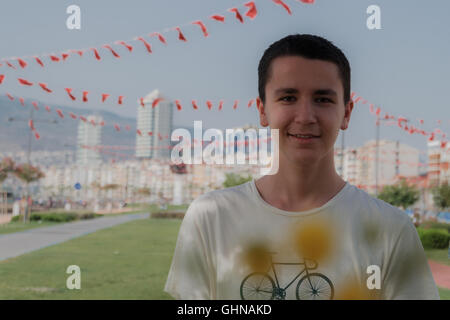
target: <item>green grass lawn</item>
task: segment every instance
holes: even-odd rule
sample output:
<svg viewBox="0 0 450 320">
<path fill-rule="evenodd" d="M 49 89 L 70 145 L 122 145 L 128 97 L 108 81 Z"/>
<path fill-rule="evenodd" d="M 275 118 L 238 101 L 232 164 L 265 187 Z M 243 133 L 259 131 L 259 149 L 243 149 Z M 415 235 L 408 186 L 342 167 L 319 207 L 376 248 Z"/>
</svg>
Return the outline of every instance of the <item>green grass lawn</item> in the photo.
<svg viewBox="0 0 450 320">
<path fill-rule="evenodd" d="M 445 265 L 450 266 L 450 260 L 448 257 L 448 249 L 426 249 L 425 252 L 428 258 L 429 259 L 430 259 Z"/>
<path fill-rule="evenodd" d="M 439 293 L 441 300 L 450 300 L 450 289 L 437 288 L 439 289 Z"/>
<path fill-rule="evenodd" d="M 0 234 L 6 234 L 10 233 L 23 231 L 40 227 L 51 226 L 58 224 L 59 223 L 53 222 L 43 222 L 39 223 L 38 221 L 32 221 L 27 223 L 19 222 L 12 222 L 5 224 L 0 224 Z"/>
<path fill-rule="evenodd" d="M 64 300 L 75 299 L 172 299 L 163 290 L 171 262 L 181 220 L 171 219 L 145 219 L 130 222 L 103 230 L 56 245 L 52 246 L 27 254 L 0 262 L 0 299 L 60 299 Z M 67 277 L 66 270 L 69 265 L 78 265 L 81 269 L 81 290 L 70 290 L 66 288 Z M 447 250 L 426 250 L 427 256 L 434 260 L 443 262 L 447 257 Z M 450 300 L 450 290 L 439 288 L 441 300 Z"/>
<path fill-rule="evenodd" d="M 0 299 L 158 299 L 172 299 L 163 290 L 169 269 L 181 220 L 167 219 L 146 219 L 131 222 L 103 230 L 57 245 L 45 248 L 25 255 L 0 262 Z M 66 288 L 66 270 L 69 265 L 78 265 L 81 270 L 81 290 L 70 290 Z"/>
</svg>

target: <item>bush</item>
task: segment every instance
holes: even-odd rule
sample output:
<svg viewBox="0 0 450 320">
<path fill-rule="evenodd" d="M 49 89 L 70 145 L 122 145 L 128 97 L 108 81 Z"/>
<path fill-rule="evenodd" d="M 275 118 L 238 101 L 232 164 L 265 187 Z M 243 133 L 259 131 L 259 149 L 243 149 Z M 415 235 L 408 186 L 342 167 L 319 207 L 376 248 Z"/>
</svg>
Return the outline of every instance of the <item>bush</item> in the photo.
<svg viewBox="0 0 450 320">
<path fill-rule="evenodd" d="M 80 220 L 94 219 L 94 218 L 102 216 L 102 215 L 97 214 L 93 213 L 82 213 L 84 214 L 79 214 L 78 217 Z"/>
<path fill-rule="evenodd" d="M 68 222 L 76 220 L 79 216 L 75 213 L 71 212 L 55 212 L 53 213 L 32 213 L 30 219 L 30 221 L 36 221 L 55 222 Z"/>
<path fill-rule="evenodd" d="M 13 216 L 10 222 L 16 222 L 21 221 L 23 220 L 23 216 L 21 215 L 16 215 L 18 216 Z"/>
<path fill-rule="evenodd" d="M 426 249 L 444 249 L 449 247 L 450 235 L 446 230 L 438 229 L 428 229 L 418 228 L 417 230 L 423 246 Z"/>
</svg>

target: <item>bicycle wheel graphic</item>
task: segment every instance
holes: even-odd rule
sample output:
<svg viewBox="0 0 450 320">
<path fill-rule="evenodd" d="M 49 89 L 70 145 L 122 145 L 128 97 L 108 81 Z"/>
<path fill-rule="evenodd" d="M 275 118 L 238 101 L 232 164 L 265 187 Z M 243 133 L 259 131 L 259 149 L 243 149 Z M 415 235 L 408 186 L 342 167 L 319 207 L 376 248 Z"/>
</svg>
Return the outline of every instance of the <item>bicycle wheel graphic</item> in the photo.
<svg viewBox="0 0 450 320">
<path fill-rule="evenodd" d="M 275 283 L 271 277 L 265 273 L 257 272 L 249 274 L 242 282 L 240 288 L 241 300 L 273 300 L 274 296 Z"/>
<path fill-rule="evenodd" d="M 329 300 L 333 299 L 334 293 L 334 288 L 332 283 L 327 277 L 322 274 L 318 273 L 312 273 L 307 275 L 300 279 L 297 285 L 296 295 L 298 300 Z"/>
</svg>

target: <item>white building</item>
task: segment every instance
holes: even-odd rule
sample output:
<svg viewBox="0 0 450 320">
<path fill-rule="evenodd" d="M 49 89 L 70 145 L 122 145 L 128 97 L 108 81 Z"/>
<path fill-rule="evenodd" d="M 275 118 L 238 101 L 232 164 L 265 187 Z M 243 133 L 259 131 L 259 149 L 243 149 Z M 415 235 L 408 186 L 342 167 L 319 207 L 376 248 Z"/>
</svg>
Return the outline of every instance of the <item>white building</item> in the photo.
<svg viewBox="0 0 450 320">
<path fill-rule="evenodd" d="M 430 186 L 442 185 L 442 184 L 450 182 L 450 172 L 449 168 L 450 156 L 450 143 L 444 143 L 438 140 L 434 141 L 429 141 L 427 145 L 428 147 L 428 174 L 429 182 Z"/>
<path fill-rule="evenodd" d="M 89 115 L 86 122 L 80 121 L 78 126 L 77 147 L 77 153 L 76 158 L 77 164 L 82 165 L 98 165 L 102 162 L 100 153 L 97 148 L 101 145 L 101 135 L 102 127 L 99 123 L 103 120 L 100 116 Z M 92 125 L 91 121 L 95 121 L 96 125 Z"/>
<path fill-rule="evenodd" d="M 379 192 L 383 186 L 394 184 L 399 176 L 408 177 L 414 177 L 419 175 L 420 162 L 419 161 L 419 150 L 396 141 L 384 140 L 379 140 L 378 155 L 378 168 L 376 164 L 377 155 L 376 140 L 367 141 L 363 146 L 356 148 L 346 148 L 344 151 L 343 164 L 341 169 L 342 156 L 339 148 L 335 148 L 335 164 L 337 172 L 348 182 L 355 185 L 371 194 L 375 194 L 377 184 Z M 376 173 L 378 171 L 378 180 Z"/>
<path fill-rule="evenodd" d="M 155 90 L 142 99 L 145 106 L 142 106 L 140 100 L 139 102 L 137 116 L 137 128 L 141 134 L 137 133 L 136 138 L 136 157 L 143 158 L 169 158 L 171 153 L 170 144 L 170 136 L 172 131 L 173 115 L 173 103 L 162 96 L 158 90 Z M 157 99 L 161 99 L 154 108 L 152 104 Z"/>
</svg>

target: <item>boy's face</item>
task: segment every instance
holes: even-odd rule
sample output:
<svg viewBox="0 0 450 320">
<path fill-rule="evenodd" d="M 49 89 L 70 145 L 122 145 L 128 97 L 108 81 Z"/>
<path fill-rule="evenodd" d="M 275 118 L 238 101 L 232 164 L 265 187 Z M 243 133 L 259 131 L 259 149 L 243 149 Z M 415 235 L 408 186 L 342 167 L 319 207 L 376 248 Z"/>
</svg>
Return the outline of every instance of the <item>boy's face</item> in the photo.
<svg viewBox="0 0 450 320">
<path fill-rule="evenodd" d="M 265 87 L 266 101 L 259 106 L 260 122 L 263 127 L 269 126 L 273 129 L 279 129 L 279 144 L 280 156 L 294 162 L 307 164 L 321 160 L 326 157 L 333 159 L 334 155 L 332 151 L 340 129 L 346 130 L 353 107 L 352 101 L 344 105 L 344 94 L 343 85 L 338 73 L 338 67 L 333 63 L 328 61 L 308 59 L 297 56 L 284 56 L 273 59 L 270 69 L 270 77 Z M 315 136 L 310 138 L 301 138 L 293 136 L 298 134 Z"/>
</svg>

